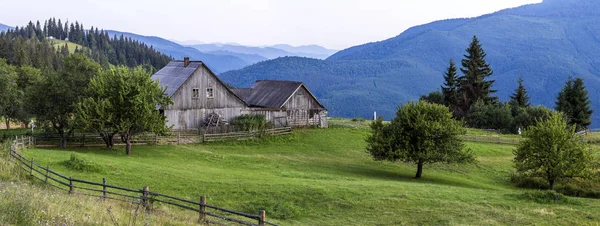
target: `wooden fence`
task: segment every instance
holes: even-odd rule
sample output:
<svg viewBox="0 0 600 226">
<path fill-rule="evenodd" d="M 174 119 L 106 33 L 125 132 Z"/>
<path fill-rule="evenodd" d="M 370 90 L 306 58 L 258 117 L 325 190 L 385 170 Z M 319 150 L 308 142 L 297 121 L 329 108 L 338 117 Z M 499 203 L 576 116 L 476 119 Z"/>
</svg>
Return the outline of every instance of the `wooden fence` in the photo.
<svg viewBox="0 0 600 226">
<path fill-rule="evenodd" d="M 508 144 L 515 145 L 513 144 L 518 144 L 519 142 L 522 138 L 518 137 L 509 137 L 495 136 L 475 135 L 462 135 L 461 138 L 465 141 L 475 142 L 486 143 Z"/>
<path fill-rule="evenodd" d="M 163 144 L 193 144 L 206 142 L 230 140 L 244 140 L 262 137 L 265 136 L 272 136 L 283 135 L 292 133 L 292 129 L 289 127 L 283 127 L 279 128 L 260 130 L 231 132 L 236 130 L 227 129 L 216 133 L 208 133 L 204 131 L 196 130 L 191 130 L 173 131 L 168 135 L 146 134 L 134 136 L 132 140 L 132 144 L 150 144 L 154 145 Z M 67 142 L 69 146 L 101 146 L 105 145 L 104 141 L 99 134 L 85 133 L 80 133 L 67 137 Z M 60 141 L 60 136 L 53 134 L 46 134 L 29 138 L 34 145 L 41 146 L 56 146 Z M 122 145 L 126 145 L 116 135 L 113 139 L 113 144 L 117 146 Z"/>
<path fill-rule="evenodd" d="M 66 176 L 51 170 L 48 166 L 44 167 L 35 162 L 33 158 L 29 160 L 18 153 L 19 147 L 24 148 L 31 144 L 31 138 L 22 137 L 14 140 L 10 148 L 10 161 L 14 162 L 20 166 L 30 176 L 54 187 L 72 194 L 77 194 L 98 197 L 102 199 L 110 199 L 138 203 L 142 205 L 146 211 L 153 211 L 153 203 L 161 203 L 167 205 L 174 206 L 186 210 L 193 211 L 198 213 L 198 222 L 210 224 L 223 224 L 223 222 L 232 222 L 243 225 L 277 225 L 266 221 L 266 212 L 262 209 L 257 215 L 245 213 L 207 204 L 206 200 L 206 196 L 200 196 L 198 201 L 194 201 L 150 191 L 149 187 L 145 186 L 141 189 L 136 189 L 126 188 L 108 184 L 105 178 L 100 182 L 93 182 Z"/>
</svg>

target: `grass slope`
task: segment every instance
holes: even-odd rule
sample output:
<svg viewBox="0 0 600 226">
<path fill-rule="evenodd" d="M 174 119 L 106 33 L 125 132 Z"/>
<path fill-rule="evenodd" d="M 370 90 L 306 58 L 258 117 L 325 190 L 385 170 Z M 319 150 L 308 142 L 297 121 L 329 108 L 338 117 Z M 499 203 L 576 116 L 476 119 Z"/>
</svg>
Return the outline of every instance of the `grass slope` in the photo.
<svg viewBox="0 0 600 226">
<path fill-rule="evenodd" d="M 434 164 L 426 166 L 421 180 L 413 179 L 416 167 L 408 164 L 373 161 L 365 151 L 365 141 L 368 131 L 363 129 L 334 128 L 326 130 L 314 129 L 297 131 L 292 135 L 265 141 L 172 146 L 134 146 L 133 156 L 125 156 L 123 150 L 108 150 L 100 148 L 48 149 L 31 149 L 24 152 L 26 156 L 65 174 L 100 182 L 103 176 L 112 184 L 135 188 L 147 185 L 154 191 L 196 199 L 201 195 L 207 195 L 210 204 L 252 213 L 264 208 L 270 220 L 285 225 L 385 225 L 408 224 L 571 224 L 592 224 L 600 221 L 600 200 L 592 199 L 569 198 L 568 202 L 549 204 L 525 198 L 524 193 L 530 191 L 513 187 L 508 181 L 511 164 L 513 146 L 473 143 L 467 143 L 477 156 L 479 164 L 466 166 Z M 104 173 L 86 173 L 69 170 L 58 163 L 68 159 L 72 152 L 105 167 Z"/>
<path fill-rule="evenodd" d="M 78 44 L 71 42 L 62 40 L 54 39 L 53 41 L 52 39 L 52 44 L 57 51 L 60 51 L 60 47 L 61 49 L 65 44 L 66 43 L 70 54 L 73 54 L 76 48 L 80 49 L 84 48 L 84 47 Z"/>
</svg>

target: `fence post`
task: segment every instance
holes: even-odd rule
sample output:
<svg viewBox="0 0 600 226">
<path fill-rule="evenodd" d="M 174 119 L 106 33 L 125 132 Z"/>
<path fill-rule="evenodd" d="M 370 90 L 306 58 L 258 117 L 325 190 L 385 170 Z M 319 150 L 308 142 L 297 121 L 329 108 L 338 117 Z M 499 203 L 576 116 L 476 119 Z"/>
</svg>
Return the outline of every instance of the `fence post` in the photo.
<svg viewBox="0 0 600 226">
<path fill-rule="evenodd" d="M 178 133 L 178 137 L 177 144 L 180 145 L 181 143 L 180 138 L 181 140 L 181 134 L 179 130 Z"/>
<path fill-rule="evenodd" d="M 107 195 L 106 184 L 106 178 L 103 178 L 103 194 L 102 198 L 105 199 L 106 199 Z"/>
<path fill-rule="evenodd" d="M 22 148 L 25 148 L 24 135 L 22 135 L 21 140 Z"/>
<path fill-rule="evenodd" d="M 69 194 L 72 194 L 74 190 L 73 184 L 72 177 L 69 177 Z"/>
<path fill-rule="evenodd" d="M 47 164 L 45 178 L 45 183 L 48 183 L 49 171 L 49 167 Z"/>
<path fill-rule="evenodd" d="M 199 218 L 198 223 L 202 223 L 206 220 L 205 219 L 206 213 L 205 215 L 206 208 L 205 203 L 206 205 L 206 196 L 202 196 L 200 197 L 199 214 Z"/>
<path fill-rule="evenodd" d="M 148 197 L 149 193 L 149 188 L 148 186 L 144 186 L 143 188 L 142 195 L 142 206 L 146 209 L 144 210 L 149 211 L 150 209 Z"/>
<path fill-rule="evenodd" d="M 10 146 L 9 147 L 9 161 L 11 161 L 12 163 L 13 159 L 12 161 L 13 155 L 13 149 L 12 145 Z"/>
<path fill-rule="evenodd" d="M 265 225 L 266 219 L 266 214 L 265 210 L 261 210 L 260 212 L 259 210 L 259 216 L 260 216 L 259 220 L 258 225 L 263 226 Z"/>
<path fill-rule="evenodd" d="M 34 162 L 34 158 L 31 159 L 30 170 L 30 176 L 33 176 L 33 172 Z"/>
</svg>

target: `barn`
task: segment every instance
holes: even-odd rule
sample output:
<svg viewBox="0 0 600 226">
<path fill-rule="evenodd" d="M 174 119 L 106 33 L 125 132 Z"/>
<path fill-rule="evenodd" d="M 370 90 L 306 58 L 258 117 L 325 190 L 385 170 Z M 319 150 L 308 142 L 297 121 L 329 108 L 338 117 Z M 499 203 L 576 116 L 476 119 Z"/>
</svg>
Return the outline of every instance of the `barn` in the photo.
<svg viewBox="0 0 600 226">
<path fill-rule="evenodd" d="M 251 88 L 231 89 L 226 85 L 201 61 L 190 61 L 188 57 L 181 61 L 173 61 L 151 76 L 153 80 L 158 81 L 160 85 L 166 89 L 165 95 L 169 95 L 173 99 L 173 104 L 169 106 L 163 106 L 159 109 L 166 116 L 169 126 L 176 130 L 202 129 L 212 116 L 218 115 L 221 121 L 226 123 L 236 117 L 245 114 L 258 114 L 265 115 L 267 120 L 277 127 L 286 126 L 317 126 L 323 128 L 327 128 L 327 110 L 302 82 L 266 80 L 258 80 Z"/>
</svg>

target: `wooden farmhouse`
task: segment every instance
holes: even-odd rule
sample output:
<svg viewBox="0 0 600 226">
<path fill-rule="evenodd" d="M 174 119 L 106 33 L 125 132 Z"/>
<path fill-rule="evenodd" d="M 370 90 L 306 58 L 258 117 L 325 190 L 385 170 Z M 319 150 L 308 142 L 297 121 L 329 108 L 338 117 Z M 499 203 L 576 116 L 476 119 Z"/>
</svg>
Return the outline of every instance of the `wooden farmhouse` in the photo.
<svg viewBox="0 0 600 226">
<path fill-rule="evenodd" d="M 161 86 L 166 88 L 166 95 L 170 96 L 174 103 L 170 106 L 162 106 L 160 110 L 166 116 L 168 125 L 173 126 L 173 130 L 180 130 L 201 129 L 209 123 L 215 115 L 225 124 L 238 116 L 246 114 L 258 114 L 265 115 L 268 122 L 272 123 L 275 127 L 292 126 L 316 126 L 324 128 L 328 127 L 327 120 L 327 110 L 302 82 L 265 80 L 258 80 L 251 88 L 237 89 L 229 89 L 202 61 L 190 61 L 188 57 L 181 61 L 173 61 L 151 76 L 154 81 L 158 80 Z"/>
</svg>

